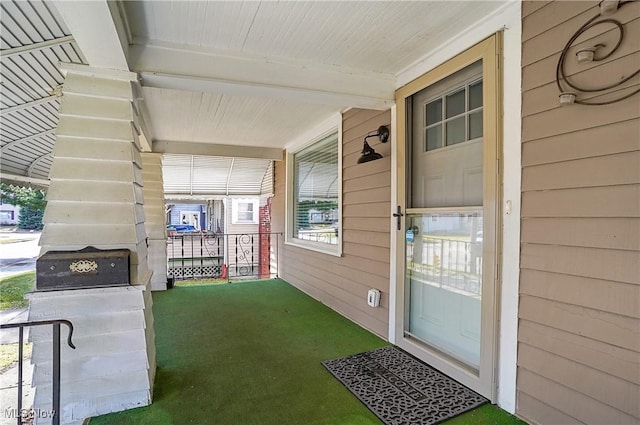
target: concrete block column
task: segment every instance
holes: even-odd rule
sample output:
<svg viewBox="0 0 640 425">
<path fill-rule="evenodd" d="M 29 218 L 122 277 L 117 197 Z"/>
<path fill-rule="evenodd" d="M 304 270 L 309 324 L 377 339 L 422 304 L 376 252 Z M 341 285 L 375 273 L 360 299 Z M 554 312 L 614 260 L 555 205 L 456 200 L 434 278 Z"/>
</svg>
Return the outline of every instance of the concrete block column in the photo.
<svg viewBox="0 0 640 425">
<path fill-rule="evenodd" d="M 62 349 L 61 408 L 60 417 L 63 424 L 79 424 L 87 417 L 149 404 L 151 400 L 155 369 L 155 356 L 151 288 L 152 271 L 148 268 L 148 254 L 143 195 L 143 177 L 139 127 L 133 103 L 132 83 L 138 77 L 134 73 L 92 68 L 81 65 L 66 64 L 62 66 L 66 74 L 48 192 L 43 231 L 40 241 L 42 255 L 50 251 L 74 251 L 90 246 L 102 249 L 130 249 L 130 286 L 31 293 L 29 317 L 31 321 L 56 318 L 72 320 L 76 330 L 76 350 Z M 51 410 L 51 335 L 42 330 L 32 332 L 35 394 L 34 409 Z"/>
<path fill-rule="evenodd" d="M 148 262 L 153 272 L 151 283 L 152 290 L 163 290 L 167 288 L 167 250 L 166 217 L 162 171 L 162 154 L 142 153 L 143 175 L 144 184 L 143 193 L 145 201 L 144 206 L 145 218 L 145 226 L 148 237 Z"/>
</svg>

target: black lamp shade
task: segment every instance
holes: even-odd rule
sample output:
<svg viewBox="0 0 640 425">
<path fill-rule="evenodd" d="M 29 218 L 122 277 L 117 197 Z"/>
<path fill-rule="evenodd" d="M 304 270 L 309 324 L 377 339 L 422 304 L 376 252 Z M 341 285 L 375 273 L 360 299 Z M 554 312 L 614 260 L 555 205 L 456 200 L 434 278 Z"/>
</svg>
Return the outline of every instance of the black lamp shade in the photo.
<svg viewBox="0 0 640 425">
<path fill-rule="evenodd" d="M 357 163 L 359 164 L 375 160 L 380 159 L 383 157 L 381 154 L 375 152 L 375 150 L 369 146 L 369 145 L 365 140 L 361 154 L 361 156 L 358 160 Z"/>
<path fill-rule="evenodd" d="M 373 137 L 378 137 L 381 143 L 386 143 L 389 139 L 389 130 L 387 126 L 381 125 L 375 134 L 368 134 L 364 139 L 364 143 L 363 148 L 361 152 L 361 156 L 357 162 L 359 164 L 383 158 L 381 154 L 375 152 L 375 150 L 369 146 L 366 139 Z"/>
</svg>

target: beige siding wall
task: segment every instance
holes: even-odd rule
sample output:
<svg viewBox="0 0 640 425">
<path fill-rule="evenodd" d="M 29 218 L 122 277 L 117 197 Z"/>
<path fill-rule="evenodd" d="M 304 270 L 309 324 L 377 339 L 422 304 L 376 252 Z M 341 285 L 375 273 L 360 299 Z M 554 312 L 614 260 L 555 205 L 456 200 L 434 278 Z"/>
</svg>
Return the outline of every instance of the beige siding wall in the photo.
<svg viewBox="0 0 640 425">
<path fill-rule="evenodd" d="M 522 237 L 517 390 L 517 413 L 532 423 L 558 423 L 639 424 L 640 417 L 640 95 L 606 106 L 558 106 L 558 95 L 555 83 L 555 69 L 560 52 L 573 33 L 597 12 L 598 2 L 531 1 L 523 3 Z M 572 49 L 567 65 L 567 72 L 590 86 L 607 84 L 638 69 L 640 62 L 640 6 L 640 2 L 625 7 L 612 17 L 625 24 L 626 35 L 619 50 L 609 60 L 583 65 L 576 64 Z M 613 25 L 599 25 L 577 41 L 592 45 L 603 39 L 609 47 L 615 43 Z M 632 84 L 640 86 L 640 76 Z"/>
<path fill-rule="evenodd" d="M 381 125 L 389 125 L 391 121 L 390 112 L 353 109 L 343 114 L 343 256 L 338 257 L 281 244 L 279 248 L 279 275 L 287 281 L 367 329 L 385 338 L 388 333 L 389 298 L 390 222 L 390 200 L 391 164 L 389 144 L 379 144 L 376 139 L 370 143 L 375 150 L 383 155 L 383 159 L 363 164 L 357 164 L 365 134 L 376 130 Z M 276 162 L 275 195 L 272 205 L 272 232 L 285 232 L 285 204 L 286 162 Z M 371 308 L 366 303 L 367 291 L 372 288 L 377 288 L 382 292 L 380 308 Z"/>
</svg>

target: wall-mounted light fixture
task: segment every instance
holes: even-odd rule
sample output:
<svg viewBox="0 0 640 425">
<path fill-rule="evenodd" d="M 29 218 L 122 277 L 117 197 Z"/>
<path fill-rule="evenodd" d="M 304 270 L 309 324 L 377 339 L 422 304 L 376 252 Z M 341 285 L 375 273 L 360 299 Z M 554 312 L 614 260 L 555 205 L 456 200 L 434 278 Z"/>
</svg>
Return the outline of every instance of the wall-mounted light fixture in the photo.
<svg viewBox="0 0 640 425">
<path fill-rule="evenodd" d="M 382 125 L 377 129 L 376 133 L 365 135 L 363 148 L 361 152 L 361 156 L 357 162 L 359 164 L 383 158 L 381 154 L 375 152 L 375 150 L 369 146 L 366 139 L 373 137 L 378 137 L 381 143 L 386 143 L 389 139 L 389 127 Z"/>
</svg>

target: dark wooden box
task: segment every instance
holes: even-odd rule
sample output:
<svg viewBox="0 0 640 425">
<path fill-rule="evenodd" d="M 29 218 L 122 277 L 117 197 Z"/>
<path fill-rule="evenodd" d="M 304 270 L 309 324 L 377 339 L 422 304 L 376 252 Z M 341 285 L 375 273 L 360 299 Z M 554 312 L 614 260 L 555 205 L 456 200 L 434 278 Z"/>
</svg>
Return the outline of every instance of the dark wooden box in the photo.
<svg viewBox="0 0 640 425">
<path fill-rule="evenodd" d="M 44 291 L 119 286 L 126 286 L 130 284 L 129 265 L 130 250 L 126 249 L 102 250 L 92 247 L 88 247 L 78 251 L 49 251 L 36 260 L 36 270 L 37 274 L 36 285 L 36 291 Z"/>
</svg>

